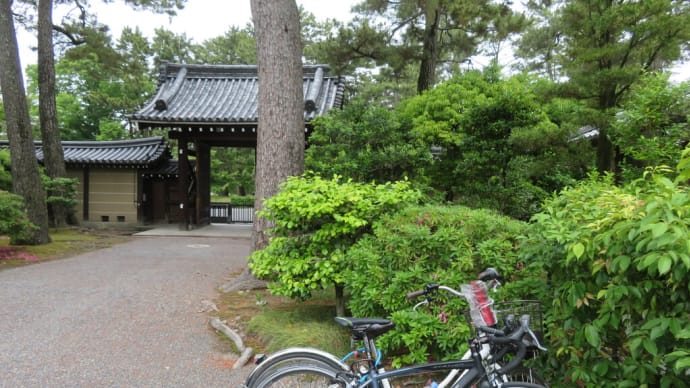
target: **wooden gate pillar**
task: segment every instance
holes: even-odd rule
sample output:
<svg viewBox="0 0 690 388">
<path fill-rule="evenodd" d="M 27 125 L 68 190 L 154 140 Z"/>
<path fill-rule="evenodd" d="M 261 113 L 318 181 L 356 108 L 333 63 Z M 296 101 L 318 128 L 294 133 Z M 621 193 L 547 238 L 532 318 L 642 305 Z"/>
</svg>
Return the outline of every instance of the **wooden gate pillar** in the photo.
<svg viewBox="0 0 690 388">
<path fill-rule="evenodd" d="M 178 147 L 179 153 L 178 158 L 179 180 L 178 179 L 179 191 L 179 205 L 182 216 L 182 219 L 179 226 L 181 230 L 190 230 L 190 219 L 192 214 L 190 209 L 188 195 L 191 183 L 190 174 L 188 152 L 189 154 L 187 138 L 178 138 Z"/>
<path fill-rule="evenodd" d="M 210 152 L 211 148 L 208 143 L 198 141 L 195 142 L 196 158 L 196 220 L 199 225 L 208 225 L 211 223 L 210 212 L 211 205 L 210 174 L 211 165 L 210 160 Z"/>
</svg>

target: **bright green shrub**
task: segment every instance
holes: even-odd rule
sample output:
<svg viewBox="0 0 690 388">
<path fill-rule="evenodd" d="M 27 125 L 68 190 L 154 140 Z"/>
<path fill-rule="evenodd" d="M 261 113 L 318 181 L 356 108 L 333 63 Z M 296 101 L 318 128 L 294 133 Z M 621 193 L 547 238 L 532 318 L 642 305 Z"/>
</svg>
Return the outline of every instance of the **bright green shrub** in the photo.
<svg viewBox="0 0 690 388">
<path fill-rule="evenodd" d="M 0 190 L 10 191 L 12 187 L 12 182 L 10 162 L 10 154 L 8 149 L 0 150 Z"/>
<path fill-rule="evenodd" d="M 475 210 L 458 206 L 427 206 L 408 208 L 394 215 L 387 216 L 375 224 L 373 234 L 365 237 L 349 250 L 345 258 L 348 264 L 344 279 L 351 294 L 349 305 L 354 316 L 378 316 L 391 317 L 396 323 L 396 330 L 382 337 L 379 343 L 386 354 L 397 355 L 396 364 L 426 361 L 428 356 L 437 359 L 457 356 L 464 352 L 469 332 L 463 312 L 466 308 L 465 301 L 439 293 L 439 300 L 431 307 L 412 312 L 413 303 L 405 298 L 406 293 L 423 288 L 426 283 L 435 282 L 456 288 L 475 279 L 477 274 L 487 267 L 494 267 L 507 277 L 507 285 L 495 298 L 511 299 L 517 294 L 522 298 L 528 298 L 544 284 L 541 280 L 531 282 L 527 290 L 518 279 L 526 277 L 525 265 L 519 261 L 517 254 L 518 237 L 526 227 L 525 223 L 508 218 L 488 210 Z M 444 324 L 439 318 L 441 314 L 448 319 Z"/>
<path fill-rule="evenodd" d="M 680 179 L 675 183 L 660 173 L 647 173 L 645 178 L 625 187 L 616 187 L 609 178 L 593 178 L 563 192 L 546 203 L 543 212 L 536 216 L 532 238 L 525 248 L 525 254 L 542 258 L 548 270 L 553 291 L 548 311 L 551 351 L 548 369 L 555 372 L 559 382 L 578 382 L 588 386 L 685 386 L 690 368 L 690 290 L 688 281 L 690 265 L 690 192 L 682 177 L 690 176 L 690 160 L 686 150 L 685 169 L 680 171 Z"/>
<path fill-rule="evenodd" d="M 68 209 L 73 208 L 77 203 L 77 187 L 79 183 L 79 180 L 75 178 L 51 178 L 44 174 L 41 177 L 44 188 L 48 194 L 47 199 L 48 206 L 61 206 Z"/>
<path fill-rule="evenodd" d="M 267 247 L 251 254 L 250 267 L 256 276 L 273 281 L 269 286 L 273 293 L 304 299 L 309 298 L 313 290 L 335 285 L 343 287 L 343 270 L 351 265 L 345 257 L 348 250 L 357 240 L 370 231 L 372 222 L 378 219 L 384 214 L 394 212 L 403 207 L 417 202 L 422 194 L 410 188 L 410 184 L 406 181 L 384 184 L 363 184 L 350 181 L 341 182 L 339 176 L 329 180 L 310 174 L 301 177 L 291 177 L 282 185 L 279 193 L 265 201 L 265 210 L 259 212 L 259 216 L 271 220 L 275 225 L 270 231 L 272 236 Z"/>
<path fill-rule="evenodd" d="M 36 227 L 30 222 L 26 213 L 24 203 L 22 198 L 15 194 L 0 190 L 0 235 L 5 235 L 10 237 L 10 244 L 19 244 L 30 239 Z"/>
</svg>

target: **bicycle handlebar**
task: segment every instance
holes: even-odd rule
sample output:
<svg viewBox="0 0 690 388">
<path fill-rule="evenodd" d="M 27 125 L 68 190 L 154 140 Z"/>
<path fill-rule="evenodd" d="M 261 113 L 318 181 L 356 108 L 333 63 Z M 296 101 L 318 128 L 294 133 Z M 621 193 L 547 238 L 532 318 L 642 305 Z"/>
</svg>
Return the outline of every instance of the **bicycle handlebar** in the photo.
<svg viewBox="0 0 690 388">
<path fill-rule="evenodd" d="M 520 365 L 526 354 L 526 346 L 522 339 L 522 337 L 528 332 L 532 332 L 529 328 L 530 319 L 529 315 L 523 315 L 520 319 L 520 326 L 518 329 L 506 336 L 502 330 L 484 326 L 477 329 L 480 331 L 489 334 L 488 340 L 490 343 L 502 345 L 513 345 L 517 346 L 517 350 L 514 354 L 514 357 L 506 364 L 499 369 L 496 373 L 504 374 L 509 372 Z"/>
<path fill-rule="evenodd" d="M 454 289 L 445 286 L 441 286 L 436 283 L 430 283 L 425 286 L 423 290 L 418 290 L 407 293 L 406 296 L 409 299 L 413 299 L 425 295 L 432 293 L 440 289 L 450 292 L 455 295 L 459 297 L 463 297 L 461 293 Z M 485 282 L 499 282 L 503 278 L 495 268 L 489 267 L 478 275 L 478 280 Z M 501 283 L 496 283 L 499 285 Z"/>
<path fill-rule="evenodd" d="M 407 299 L 414 299 L 418 297 L 426 294 L 426 290 L 419 290 L 411 292 L 410 292 L 406 294 Z"/>
<path fill-rule="evenodd" d="M 440 287 L 445 289 L 445 286 L 439 286 L 438 284 L 434 283 L 428 283 L 423 290 L 419 290 L 411 292 L 406 294 L 407 299 L 413 299 L 423 295 L 426 295 L 434 292 L 437 291 Z"/>
</svg>

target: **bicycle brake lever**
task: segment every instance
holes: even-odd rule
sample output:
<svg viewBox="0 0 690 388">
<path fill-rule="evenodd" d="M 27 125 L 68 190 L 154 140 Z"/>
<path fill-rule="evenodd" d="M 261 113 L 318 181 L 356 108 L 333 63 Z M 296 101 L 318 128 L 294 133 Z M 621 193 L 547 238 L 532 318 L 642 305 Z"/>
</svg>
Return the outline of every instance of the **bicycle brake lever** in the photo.
<svg viewBox="0 0 690 388">
<path fill-rule="evenodd" d="M 534 346 L 543 351 L 548 351 L 548 349 L 546 347 L 542 346 L 537 337 L 535 333 L 529 328 L 527 328 L 527 332 L 530 336 L 533 342 Z"/>
<path fill-rule="evenodd" d="M 520 323 L 523 328 L 524 328 L 525 332 L 529 334 L 531 338 L 534 343 L 534 346 L 543 351 L 547 351 L 547 348 L 543 347 L 540 343 L 536 335 L 531 329 L 529 326 L 530 322 L 530 316 L 526 314 L 520 317 Z"/>
<path fill-rule="evenodd" d="M 428 305 L 429 303 L 429 301 L 426 297 L 424 300 L 418 303 L 413 307 L 413 311 L 416 311 L 418 307 L 422 306 L 423 305 Z"/>
<path fill-rule="evenodd" d="M 501 284 L 497 279 L 494 279 L 491 286 L 491 291 L 495 293 Z"/>
</svg>

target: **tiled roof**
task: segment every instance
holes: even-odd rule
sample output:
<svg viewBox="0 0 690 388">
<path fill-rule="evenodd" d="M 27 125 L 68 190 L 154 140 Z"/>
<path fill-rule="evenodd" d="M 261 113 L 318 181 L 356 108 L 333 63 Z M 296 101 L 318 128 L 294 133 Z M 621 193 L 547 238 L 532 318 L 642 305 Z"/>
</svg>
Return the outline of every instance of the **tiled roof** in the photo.
<svg viewBox="0 0 690 388">
<path fill-rule="evenodd" d="M 160 136 L 146 138 L 116 141 L 62 141 L 65 164 L 92 165 L 105 166 L 150 167 L 171 156 L 165 139 Z M 36 141 L 36 156 L 39 162 L 43 162 L 43 155 L 42 142 Z M 8 141 L 0 141 L 0 148 L 5 148 L 9 146 Z"/>
<path fill-rule="evenodd" d="M 179 164 L 178 160 L 171 159 L 167 159 L 155 167 L 146 170 L 141 173 L 144 178 L 155 179 L 164 179 L 175 178 L 179 177 Z"/>
<path fill-rule="evenodd" d="M 162 65 L 159 87 L 156 95 L 141 109 L 130 116 L 130 120 L 141 128 L 153 126 L 167 126 L 175 124 L 235 125 L 256 124 L 258 120 L 258 88 L 257 67 L 248 65 L 203 65 L 171 64 Z M 327 65 L 304 65 L 304 77 L 303 90 L 305 101 L 305 120 L 308 121 L 314 117 L 325 114 L 329 109 L 342 107 L 344 86 L 339 77 L 329 76 Z"/>
</svg>

